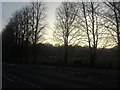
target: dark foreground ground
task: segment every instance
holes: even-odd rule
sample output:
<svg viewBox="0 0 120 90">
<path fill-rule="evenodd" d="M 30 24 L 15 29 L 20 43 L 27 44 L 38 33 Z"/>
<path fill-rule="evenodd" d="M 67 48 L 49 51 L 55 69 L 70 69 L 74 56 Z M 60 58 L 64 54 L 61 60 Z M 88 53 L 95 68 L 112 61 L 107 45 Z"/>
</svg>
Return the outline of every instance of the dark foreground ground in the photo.
<svg viewBox="0 0 120 90">
<path fill-rule="evenodd" d="M 3 90 L 5 88 L 39 88 L 44 90 L 46 88 L 119 88 L 120 84 L 119 81 L 119 77 L 120 75 L 118 70 L 99 69 L 97 69 L 81 68 L 65 67 L 47 66 L 33 65 L 29 65 L 13 64 L 3 63 L 2 66 L 2 86 Z"/>
</svg>

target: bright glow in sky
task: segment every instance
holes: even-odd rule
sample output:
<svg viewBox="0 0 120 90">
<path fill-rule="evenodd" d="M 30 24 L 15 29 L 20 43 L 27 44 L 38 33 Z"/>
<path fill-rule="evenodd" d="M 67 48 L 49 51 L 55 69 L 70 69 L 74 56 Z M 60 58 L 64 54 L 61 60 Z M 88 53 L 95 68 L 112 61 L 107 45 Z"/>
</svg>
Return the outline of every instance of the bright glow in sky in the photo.
<svg viewBox="0 0 120 90">
<path fill-rule="evenodd" d="M 48 43 L 54 44 L 54 41 L 52 39 L 53 32 L 55 20 L 55 13 L 57 6 L 58 8 L 61 3 L 59 2 L 46 2 L 47 10 L 47 19 L 48 27 L 46 29 L 47 34 L 46 37 L 47 40 L 44 42 L 50 42 Z"/>
<path fill-rule="evenodd" d="M 60 2 L 46 2 L 47 12 L 46 10 L 47 17 L 46 21 L 47 20 L 48 27 L 47 25 L 45 39 L 44 43 L 46 43 L 55 44 L 55 43 L 52 38 L 54 26 L 55 20 L 55 13 L 57 6 L 58 8 L 61 3 L 62 2 Z M 3 17 L 1 18 L 0 19 L 0 29 L 1 27 L 3 29 L 7 23 L 8 23 L 9 19 L 15 11 L 20 9 L 27 4 L 29 3 L 26 2 L 2 2 L 2 5 L 0 2 L 0 12 L 3 12 L 1 13 L 3 14 L 0 13 L 0 17 Z M 37 0 L 32 0 L 35 1 Z M 21 0 L 23 1 L 25 0 Z M 31 0 L 27 0 L 29 1 Z M 1 9 L 2 6 L 2 10 Z M 1 32 L 1 29 L 0 30 Z"/>
</svg>

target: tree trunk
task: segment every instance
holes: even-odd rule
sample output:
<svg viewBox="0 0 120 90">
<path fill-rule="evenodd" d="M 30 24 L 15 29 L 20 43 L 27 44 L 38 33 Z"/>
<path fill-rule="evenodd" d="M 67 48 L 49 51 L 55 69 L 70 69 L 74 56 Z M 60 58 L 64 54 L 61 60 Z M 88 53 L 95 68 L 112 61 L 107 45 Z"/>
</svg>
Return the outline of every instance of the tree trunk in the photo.
<svg viewBox="0 0 120 90">
<path fill-rule="evenodd" d="M 93 52 L 91 48 L 90 50 L 90 57 L 89 55 L 90 59 L 90 66 L 93 66 Z"/>
<path fill-rule="evenodd" d="M 96 49 L 95 48 L 91 48 L 90 53 L 90 66 L 94 67 L 95 66 L 96 54 Z"/>
<path fill-rule="evenodd" d="M 29 53 L 28 48 L 28 38 L 26 38 L 26 42 L 25 49 L 26 49 L 25 54 L 25 62 L 28 63 L 28 51 Z"/>
<path fill-rule="evenodd" d="M 34 52 L 33 50 L 34 54 L 34 64 L 38 63 L 37 62 L 37 48 L 35 43 L 34 46 Z"/>
<path fill-rule="evenodd" d="M 120 46 L 118 46 L 118 60 L 119 70 L 120 68 Z"/>
<path fill-rule="evenodd" d="M 68 54 L 68 44 L 65 44 L 64 49 L 65 47 L 64 56 L 64 65 L 67 66 Z"/>
</svg>

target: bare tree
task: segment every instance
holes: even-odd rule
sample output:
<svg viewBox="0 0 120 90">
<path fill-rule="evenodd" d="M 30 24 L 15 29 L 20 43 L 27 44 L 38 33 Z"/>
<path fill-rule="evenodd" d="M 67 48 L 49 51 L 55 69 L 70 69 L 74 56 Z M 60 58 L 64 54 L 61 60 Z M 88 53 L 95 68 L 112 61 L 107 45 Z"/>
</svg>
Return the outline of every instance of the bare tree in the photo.
<svg viewBox="0 0 120 90">
<path fill-rule="evenodd" d="M 33 44 L 34 46 L 34 62 L 36 63 L 37 46 L 36 46 L 43 34 L 44 33 L 42 33 L 46 25 L 44 21 L 45 21 L 46 13 L 45 15 L 46 6 L 45 8 L 45 3 L 41 2 L 31 2 L 31 3 L 27 5 L 21 9 L 16 11 L 10 19 L 10 22 L 8 23 L 9 29 L 12 29 L 13 31 L 15 46 L 16 49 L 15 50 L 17 59 L 19 55 L 19 59 L 21 60 L 21 57 L 25 59 L 26 62 L 28 62 L 28 51 L 29 53 L 28 48 L 30 44 Z M 7 29 L 8 31 L 8 28 Z"/>
<path fill-rule="evenodd" d="M 30 25 L 31 27 L 30 22 L 30 16 L 31 18 L 30 13 L 30 7 L 28 6 L 23 7 L 22 9 L 18 10 L 14 13 L 13 12 L 13 16 L 10 18 L 10 22 L 7 24 L 10 25 L 11 29 L 15 32 L 13 32 L 15 40 L 16 56 L 17 57 L 16 60 L 18 57 L 18 55 L 20 59 L 24 59 L 25 56 L 26 58 L 26 63 L 27 61 L 27 51 L 28 51 L 27 49 L 30 42 L 29 40 L 30 36 Z M 24 50 L 25 49 L 27 50 Z"/>
<path fill-rule="evenodd" d="M 20 42 L 20 30 L 19 25 L 20 23 L 19 22 L 20 18 L 19 20 L 20 14 L 19 10 L 18 12 L 17 10 L 10 19 L 10 23 L 9 21 L 8 26 L 9 24 L 11 28 L 14 32 L 13 31 L 14 37 L 15 42 L 14 40 L 15 48 L 15 53 L 16 51 L 15 55 L 16 54 L 15 56 L 17 61 L 18 61 L 19 53 L 18 51 Z"/>
<path fill-rule="evenodd" d="M 31 30 L 32 36 L 31 34 L 32 41 L 34 45 L 34 63 L 36 63 L 37 48 L 37 46 L 36 46 L 38 42 L 42 35 L 41 33 L 43 29 L 44 31 L 44 29 L 46 25 L 44 22 L 44 21 L 46 17 L 45 10 L 46 12 L 45 2 L 44 4 L 41 0 L 41 2 L 31 2 L 31 11 L 32 17 L 31 21 L 32 25 L 31 24 L 32 32 Z"/>
<path fill-rule="evenodd" d="M 108 36 L 109 34 L 105 31 L 103 26 L 100 24 L 104 23 L 102 17 L 97 14 L 98 13 L 102 12 L 101 11 L 100 3 L 92 2 L 80 2 L 78 3 L 80 10 L 79 8 L 79 13 L 78 15 L 79 19 L 78 24 L 80 25 L 79 30 L 80 28 L 83 32 L 83 35 L 85 32 L 86 36 L 85 37 L 87 38 L 82 39 L 87 43 L 88 41 L 88 44 L 87 44 L 89 48 L 90 54 L 90 62 L 91 66 L 94 66 L 95 65 L 95 61 L 98 56 L 97 55 L 97 49 L 99 45 L 99 48 L 101 43 L 104 45 L 102 46 L 106 45 L 107 39 L 108 41 Z"/>
<path fill-rule="evenodd" d="M 115 41 L 118 47 L 118 62 L 120 65 L 120 60 L 119 62 L 120 56 L 120 28 L 119 30 L 120 26 L 120 1 L 118 2 L 114 2 L 115 1 L 113 0 L 113 2 L 109 2 L 105 2 L 105 4 L 107 7 L 107 9 L 105 13 L 104 14 L 104 18 L 106 19 L 107 23 L 104 25 L 108 30 L 111 34 Z"/>
<path fill-rule="evenodd" d="M 72 43 L 76 41 L 74 39 L 76 38 L 77 39 L 76 35 L 79 34 L 76 32 L 79 32 L 76 26 L 75 26 L 77 22 L 76 21 L 77 18 L 76 15 L 78 12 L 78 8 L 76 8 L 76 3 L 74 2 L 62 2 L 61 6 L 58 8 L 57 7 L 56 14 L 57 14 L 56 17 L 56 22 L 55 26 L 54 37 L 56 40 L 56 41 L 62 43 L 60 44 L 64 44 L 64 64 L 67 65 L 68 55 L 68 46 L 71 42 Z"/>
<path fill-rule="evenodd" d="M 2 57 L 5 60 L 6 58 L 10 58 L 10 56 L 12 56 L 12 55 L 16 55 L 16 53 L 14 51 L 15 48 L 14 48 L 11 50 L 11 47 L 14 47 L 14 44 L 15 44 L 15 35 L 14 35 L 14 31 L 12 27 L 13 25 L 12 19 L 9 20 L 8 25 L 5 26 L 5 28 L 3 29 L 3 31 L 2 31 Z M 11 53 L 8 52 L 11 51 Z M 12 58 L 12 60 L 15 60 Z M 16 58 L 14 57 L 16 59 L 17 57 Z M 11 55 L 9 56 L 9 55 Z"/>
<path fill-rule="evenodd" d="M 31 9 L 29 5 L 26 6 L 21 9 L 22 15 L 20 24 L 21 32 L 22 36 L 21 34 L 21 45 L 23 50 L 22 51 L 26 61 L 27 64 L 28 60 L 28 48 L 30 43 L 31 43 L 30 39 L 31 33 L 31 16 L 32 18 L 31 13 Z"/>
</svg>

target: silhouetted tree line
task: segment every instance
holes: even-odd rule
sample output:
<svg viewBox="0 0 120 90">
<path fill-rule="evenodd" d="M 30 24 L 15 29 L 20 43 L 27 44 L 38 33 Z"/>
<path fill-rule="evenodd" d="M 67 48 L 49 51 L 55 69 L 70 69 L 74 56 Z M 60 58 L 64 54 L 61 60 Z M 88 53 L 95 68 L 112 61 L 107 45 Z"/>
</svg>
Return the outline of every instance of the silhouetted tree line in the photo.
<svg viewBox="0 0 120 90">
<path fill-rule="evenodd" d="M 53 65 L 58 65 L 63 66 L 64 64 L 64 46 L 61 46 L 55 47 L 49 44 L 37 44 L 37 53 L 36 57 L 37 57 L 36 63 L 38 64 Z M 69 56 L 68 55 L 68 60 L 67 65 L 70 66 L 88 67 L 89 67 L 89 47 L 72 46 L 69 46 L 68 54 Z M 26 54 L 25 56 L 26 51 L 22 52 L 24 55 L 23 57 L 21 54 L 21 50 L 22 50 L 19 45 L 19 47 L 18 51 L 19 51 L 18 55 L 18 59 L 16 59 L 16 55 L 14 47 L 15 46 L 11 47 L 11 46 L 6 48 L 2 48 L 4 49 L 3 52 L 3 60 L 8 62 L 25 63 L 30 63 L 33 64 L 34 62 L 33 49 L 34 51 L 34 45 L 31 44 L 31 46 L 30 44 L 27 50 L 28 58 L 27 56 L 28 60 L 27 62 L 26 61 Z M 117 64 L 113 64 L 117 59 L 117 49 L 115 48 L 111 48 L 113 49 L 97 49 L 97 53 L 101 53 L 99 57 L 97 58 L 95 63 L 96 67 L 108 67 L 106 68 L 111 67 L 109 68 L 114 67 L 118 67 Z M 104 63 L 105 62 L 107 63 Z"/>
<path fill-rule="evenodd" d="M 10 19 L 8 23 L 8 24 L 3 31 L 3 35 L 2 33 L 3 38 L 3 57 L 5 57 L 7 56 L 4 56 L 4 53 L 10 50 L 11 52 L 10 54 L 10 52 L 6 55 L 11 56 L 15 56 L 13 57 L 17 60 L 22 59 L 24 59 L 25 62 L 28 62 L 28 57 L 30 56 L 28 56 L 30 51 L 29 50 L 30 45 L 33 45 L 34 50 L 33 48 L 32 50 L 34 58 L 34 63 L 36 63 L 37 47 L 38 46 L 36 46 L 39 41 L 39 40 L 42 36 L 42 33 L 46 25 L 44 22 L 46 16 L 45 12 L 46 8 L 44 3 L 42 2 L 31 2 L 30 4 L 15 12 L 11 18 Z"/>
<path fill-rule="evenodd" d="M 118 60 L 119 62 L 120 50 L 120 32 L 119 28 L 120 16 L 120 2 L 103 2 L 99 3 L 93 2 L 62 2 L 60 8 L 59 6 L 56 10 L 56 18 L 55 29 L 53 33 L 53 38 L 58 44 L 62 44 L 64 46 L 61 46 L 55 47 L 49 44 L 43 44 L 39 41 L 41 40 L 42 42 L 44 32 L 46 25 L 45 21 L 46 17 L 46 7 L 44 2 L 32 2 L 28 5 L 27 5 L 21 9 L 16 11 L 10 19 L 8 23 L 4 29 L 2 33 L 2 36 L 3 60 L 16 62 L 31 63 L 39 63 L 39 62 L 43 63 L 43 62 L 47 63 L 51 62 L 51 64 L 55 63 L 56 64 L 68 65 L 71 63 L 81 64 L 85 62 L 83 61 L 90 63 L 91 66 L 94 66 L 99 59 L 104 59 L 104 57 L 106 57 L 105 59 L 110 59 L 109 56 L 110 55 L 116 56 L 117 55 L 113 55 L 117 50 L 117 54 Z M 111 45 L 107 42 L 111 39 L 110 38 L 114 39 L 114 40 L 117 45 L 117 49 L 116 48 L 110 49 L 106 49 L 104 48 Z M 84 44 L 86 47 L 77 46 L 80 45 Z M 98 47 L 99 46 L 103 49 L 99 49 Z"/>
</svg>

